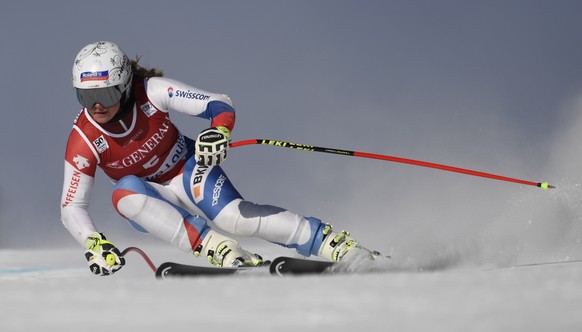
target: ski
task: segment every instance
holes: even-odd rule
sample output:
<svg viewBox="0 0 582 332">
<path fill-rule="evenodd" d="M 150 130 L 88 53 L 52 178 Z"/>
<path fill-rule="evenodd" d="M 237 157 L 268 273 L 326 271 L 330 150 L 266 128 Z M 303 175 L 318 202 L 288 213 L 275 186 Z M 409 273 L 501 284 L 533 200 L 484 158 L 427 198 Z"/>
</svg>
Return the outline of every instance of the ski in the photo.
<svg viewBox="0 0 582 332">
<path fill-rule="evenodd" d="M 289 275 L 321 274 L 324 273 L 329 272 L 334 263 L 332 262 L 322 261 L 307 259 L 288 257 L 281 256 L 283 257 L 278 257 L 273 260 L 270 265 L 269 270 L 272 275 L 282 276 Z"/>
<path fill-rule="evenodd" d="M 157 267 L 155 274 L 158 279 L 165 279 L 173 277 L 203 276 L 210 276 L 231 275 L 243 271 L 258 268 L 256 267 L 245 267 L 231 268 L 225 267 L 221 268 L 217 267 L 210 267 L 189 265 L 171 262 L 166 262 Z"/>
<path fill-rule="evenodd" d="M 288 257 L 277 257 L 269 264 L 256 267 L 249 267 L 227 268 L 211 267 L 190 265 L 171 262 L 162 263 L 155 271 L 155 276 L 160 279 L 165 279 L 175 277 L 217 276 L 235 275 L 242 272 L 257 271 L 262 267 L 268 267 L 271 275 L 279 276 L 292 275 L 315 274 L 325 273 L 334 263 L 322 261 Z"/>
</svg>

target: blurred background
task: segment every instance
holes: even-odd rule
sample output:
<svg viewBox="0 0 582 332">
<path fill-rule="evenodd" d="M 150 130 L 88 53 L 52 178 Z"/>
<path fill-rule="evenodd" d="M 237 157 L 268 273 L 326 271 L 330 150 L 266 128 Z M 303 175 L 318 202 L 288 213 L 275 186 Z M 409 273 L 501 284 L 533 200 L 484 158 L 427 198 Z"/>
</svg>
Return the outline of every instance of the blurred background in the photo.
<svg viewBox="0 0 582 332">
<path fill-rule="evenodd" d="M 207 90 L 228 94 L 235 103 L 238 118 L 232 140 L 267 138 L 423 160 L 556 185 L 559 189 L 551 191 L 402 164 L 252 145 L 231 150 L 224 168 L 239 191 L 249 201 L 277 205 L 307 216 L 314 216 L 348 231 L 365 245 L 396 257 L 435 264 L 507 263 L 581 258 L 582 216 L 582 157 L 579 145 L 582 127 L 582 1 L 326 1 L 143 1 L 137 4 L 114 1 L 24 1 L 0 3 L 0 58 L 3 65 L 0 86 L 3 108 L 0 124 L 0 248 L 33 248 L 78 246 L 60 222 L 59 204 L 62 190 L 65 143 L 79 109 L 70 80 L 74 55 L 87 43 L 103 39 L 118 43 L 130 57 L 140 56 L 142 65 L 162 68 L 167 76 Z M 114 211 L 110 200 L 112 185 L 99 169 L 90 211 L 100 230 L 121 247 L 159 241 L 135 231 Z M 206 120 L 170 114 L 180 129 L 191 138 L 210 124 Z"/>
</svg>

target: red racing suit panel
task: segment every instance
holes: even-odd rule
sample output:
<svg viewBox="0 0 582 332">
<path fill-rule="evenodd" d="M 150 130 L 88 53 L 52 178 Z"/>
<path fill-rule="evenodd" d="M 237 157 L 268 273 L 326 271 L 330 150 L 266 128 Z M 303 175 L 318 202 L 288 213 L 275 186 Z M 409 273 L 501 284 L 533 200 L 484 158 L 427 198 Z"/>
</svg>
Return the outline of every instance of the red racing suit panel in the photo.
<svg viewBox="0 0 582 332">
<path fill-rule="evenodd" d="M 150 108 L 149 104 L 145 97 L 145 91 L 136 89 L 136 105 L 140 105 L 140 110 L 136 107 L 116 125 L 123 126 L 128 129 L 118 135 L 105 129 L 114 127 L 108 123 L 108 127 L 100 125 L 93 120 L 86 109 L 81 113 L 76 122 L 67 147 L 66 160 L 73 165 L 80 171 L 87 175 L 94 176 L 97 164 L 112 180 L 116 181 L 129 174 L 135 175 L 146 180 L 161 183 L 170 179 L 176 175 L 185 161 L 186 149 L 186 139 L 171 122 L 167 113 Z"/>
</svg>

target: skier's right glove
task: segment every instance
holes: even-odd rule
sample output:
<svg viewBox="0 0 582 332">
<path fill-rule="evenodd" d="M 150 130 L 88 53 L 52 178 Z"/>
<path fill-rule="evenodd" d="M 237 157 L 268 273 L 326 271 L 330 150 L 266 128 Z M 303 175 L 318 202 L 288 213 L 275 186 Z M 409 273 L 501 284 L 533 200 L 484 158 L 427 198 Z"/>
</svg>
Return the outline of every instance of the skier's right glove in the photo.
<svg viewBox="0 0 582 332">
<path fill-rule="evenodd" d="M 195 144 L 195 153 L 197 164 L 204 166 L 213 166 L 218 165 L 223 162 L 226 158 L 229 147 L 230 139 L 230 133 L 229 129 L 223 126 L 213 127 L 203 130 L 198 137 Z"/>
<path fill-rule="evenodd" d="M 112 274 L 122 268 L 125 263 L 125 260 L 118 248 L 117 248 L 109 241 L 105 237 L 102 233 L 95 232 L 89 235 L 85 241 L 85 247 L 86 249 L 85 256 L 88 262 L 89 267 L 92 272 L 97 275 L 104 276 Z"/>
</svg>

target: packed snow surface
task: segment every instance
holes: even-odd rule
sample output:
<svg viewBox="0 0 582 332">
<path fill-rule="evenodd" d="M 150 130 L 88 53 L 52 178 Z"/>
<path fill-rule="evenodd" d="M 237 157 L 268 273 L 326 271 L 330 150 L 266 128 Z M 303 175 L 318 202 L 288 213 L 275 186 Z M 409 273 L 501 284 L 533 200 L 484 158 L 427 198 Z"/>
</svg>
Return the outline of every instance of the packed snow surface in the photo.
<svg viewBox="0 0 582 332">
<path fill-rule="evenodd" d="M 129 263 L 118 273 L 109 277 L 94 277 L 87 268 L 79 248 L 41 250 L 0 250 L 0 278 L 2 331 L 76 331 L 96 328 L 115 331 L 202 331 L 213 329 L 220 331 L 348 331 L 356 329 L 364 331 L 579 331 L 582 326 L 582 263 L 577 262 L 512 268 L 488 266 L 471 266 L 435 268 L 427 271 L 412 268 L 396 269 L 391 268 L 375 273 L 341 274 L 321 276 L 276 277 L 266 274 L 253 274 L 231 277 L 201 277 L 158 281 L 140 256 L 130 253 L 126 256 Z M 169 248 L 150 245 L 144 247 L 156 264 L 169 260 L 205 265 L 203 261 L 187 257 Z"/>
</svg>

